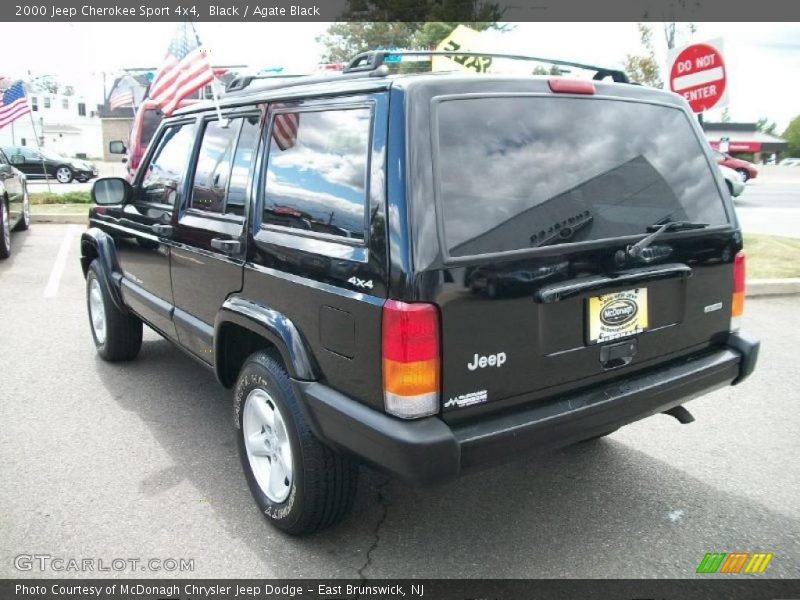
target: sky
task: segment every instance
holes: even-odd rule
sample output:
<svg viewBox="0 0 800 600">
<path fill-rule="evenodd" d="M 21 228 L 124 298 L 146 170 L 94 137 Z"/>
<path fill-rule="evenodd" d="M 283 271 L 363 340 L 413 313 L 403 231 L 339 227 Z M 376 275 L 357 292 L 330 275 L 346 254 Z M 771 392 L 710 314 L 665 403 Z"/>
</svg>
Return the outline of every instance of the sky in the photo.
<svg viewBox="0 0 800 600">
<path fill-rule="evenodd" d="M 7 54 L 0 76 L 25 77 L 28 71 L 33 75 L 52 74 L 93 101 L 102 102 L 104 74 L 108 86 L 120 69 L 134 67 L 158 67 L 176 27 L 176 23 L 0 23 L 0 36 L 6 48 L 27 48 L 25 52 Z M 729 113 L 732 120 L 752 122 L 763 116 L 776 121 L 780 133 L 800 111 L 796 88 L 800 79 L 800 23 L 699 23 L 692 41 L 723 39 L 729 87 Z M 308 72 L 319 60 L 323 48 L 314 40 L 327 28 L 327 23 L 216 23 L 200 22 L 196 28 L 215 65 L 247 65 L 262 68 L 281 66 L 292 72 Z M 619 67 L 627 54 L 641 51 L 636 23 L 517 23 L 508 32 L 490 32 L 483 41 L 498 51 L 550 57 Z M 662 63 L 662 79 L 666 70 L 666 46 L 660 23 L 653 23 L 656 52 Z M 721 110 L 708 112 L 707 120 L 720 120 Z M 42 47 L 34 47 L 39 39 Z"/>
</svg>

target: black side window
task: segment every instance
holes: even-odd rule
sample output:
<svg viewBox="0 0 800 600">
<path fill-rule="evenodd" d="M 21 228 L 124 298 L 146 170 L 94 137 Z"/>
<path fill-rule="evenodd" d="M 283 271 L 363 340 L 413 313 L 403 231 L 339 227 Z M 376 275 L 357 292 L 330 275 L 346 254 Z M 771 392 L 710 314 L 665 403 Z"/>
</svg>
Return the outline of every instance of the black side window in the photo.
<svg viewBox="0 0 800 600">
<path fill-rule="evenodd" d="M 139 200 L 154 203 L 174 205 L 176 195 L 181 183 L 188 159 L 191 154 L 194 140 L 193 130 L 194 124 L 189 123 L 167 127 L 164 131 L 145 171 L 138 193 Z"/>
<path fill-rule="evenodd" d="M 238 144 L 234 156 L 230 179 L 225 211 L 227 213 L 243 216 L 245 205 L 247 201 L 247 186 L 259 139 L 260 123 L 260 116 L 250 116 L 244 118 Z"/>
<path fill-rule="evenodd" d="M 222 127 L 218 121 L 208 121 L 205 126 L 195 168 L 189 207 L 210 212 L 222 213 L 224 209 L 225 194 L 230 173 L 234 146 L 239 127 L 240 120 L 230 120 L 226 127 Z"/>
<path fill-rule="evenodd" d="M 283 112 L 275 115 L 272 126 L 264 202 L 263 223 L 358 239 L 364 239 L 367 171 L 371 113 L 368 107 L 308 112 Z"/>
</svg>

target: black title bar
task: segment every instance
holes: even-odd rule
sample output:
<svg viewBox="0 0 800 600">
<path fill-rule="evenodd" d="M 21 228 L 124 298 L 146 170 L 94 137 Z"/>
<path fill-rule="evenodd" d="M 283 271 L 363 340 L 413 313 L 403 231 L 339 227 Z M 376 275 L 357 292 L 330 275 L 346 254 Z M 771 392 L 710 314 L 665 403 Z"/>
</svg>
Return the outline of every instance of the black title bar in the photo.
<svg viewBox="0 0 800 600">
<path fill-rule="evenodd" d="M 129 580 L 95 579 L 0 580 L 0 597 L 4 600 L 184 600 L 252 600 L 305 598 L 311 600 L 357 599 L 392 600 L 398 599 L 465 600 L 489 599 L 496 600 L 713 600 L 774 600 L 778 598 L 800 598 L 800 580 L 772 580 L 749 576 L 722 579 L 700 577 L 689 580 L 469 580 L 465 579 L 343 580 L 202 580 Z"/>
<path fill-rule="evenodd" d="M 393 2 L 354 2 L 349 0 L 124 0 L 4 0 L 0 5 L 0 21 L 69 22 L 133 22 L 194 20 L 200 21 L 264 22 L 313 21 L 397 21 L 416 22 L 437 20 L 435 1 L 421 0 L 417 3 Z M 462 14 L 456 15 L 460 21 L 483 20 L 488 13 L 495 20 L 519 22 L 558 21 L 663 21 L 696 22 L 721 20 L 756 22 L 800 20 L 800 3 L 789 0 L 761 0 L 757 3 L 731 2 L 727 0 L 707 0 L 691 2 L 667 0 L 465 0 L 453 3 Z"/>
</svg>

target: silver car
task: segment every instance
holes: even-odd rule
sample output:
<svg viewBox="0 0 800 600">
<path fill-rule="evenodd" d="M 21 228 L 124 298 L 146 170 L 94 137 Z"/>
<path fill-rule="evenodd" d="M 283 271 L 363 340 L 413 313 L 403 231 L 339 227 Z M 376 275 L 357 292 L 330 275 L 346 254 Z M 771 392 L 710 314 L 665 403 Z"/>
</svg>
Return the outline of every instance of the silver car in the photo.
<svg viewBox="0 0 800 600">
<path fill-rule="evenodd" d="M 732 197 L 735 198 L 742 194 L 745 189 L 746 185 L 740 173 L 728 167 L 719 164 L 718 166 L 726 182 L 726 184 Z"/>
</svg>

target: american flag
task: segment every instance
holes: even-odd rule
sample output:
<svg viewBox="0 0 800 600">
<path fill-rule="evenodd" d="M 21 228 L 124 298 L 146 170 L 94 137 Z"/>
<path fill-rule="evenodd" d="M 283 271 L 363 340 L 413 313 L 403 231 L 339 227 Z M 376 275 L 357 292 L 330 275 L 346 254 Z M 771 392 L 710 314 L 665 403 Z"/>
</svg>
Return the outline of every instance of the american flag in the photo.
<svg viewBox="0 0 800 600">
<path fill-rule="evenodd" d="M 130 107 L 134 107 L 134 99 L 133 92 L 129 89 L 126 90 L 118 89 L 113 92 L 109 98 L 109 106 L 110 110 L 114 110 L 118 108 L 129 106 Z"/>
<path fill-rule="evenodd" d="M 4 127 L 26 114 L 30 113 L 30 109 L 25 94 L 22 81 L 18 81 L 4 91 L 2 98 L 2 104 L 0 104 L 0 128 Z"/>
<path fill-rule="evenodd" d="M 293 147 L 296 144 L 299 125 L 300 114 L 296 113 L 281 113 L 274 116 L 272 136 L 279 149 L 283 151 Z"/>
<path fill-rule="evenodd" d="M 214 79 L 214 73 L 209 63 L 206 53 L 202 51 L 198 37 L 191 23 L 185 22 L 180 25 L 177 33 L 170 44 L 164 63 L 157 73 L 149 89 L 149 96 L 161 109 L 165 115 L 170 115 L 177 107 L 181 100 L 200 89 Z"/>
</svg>

